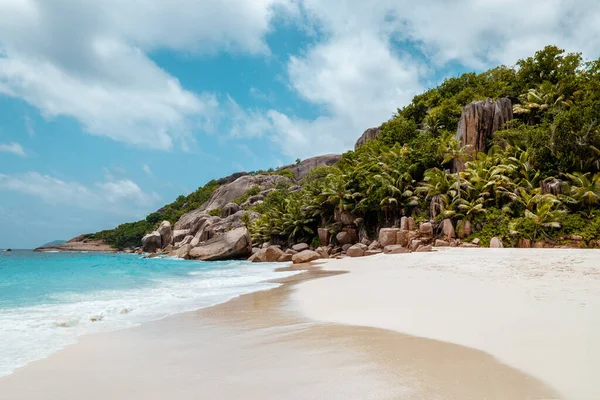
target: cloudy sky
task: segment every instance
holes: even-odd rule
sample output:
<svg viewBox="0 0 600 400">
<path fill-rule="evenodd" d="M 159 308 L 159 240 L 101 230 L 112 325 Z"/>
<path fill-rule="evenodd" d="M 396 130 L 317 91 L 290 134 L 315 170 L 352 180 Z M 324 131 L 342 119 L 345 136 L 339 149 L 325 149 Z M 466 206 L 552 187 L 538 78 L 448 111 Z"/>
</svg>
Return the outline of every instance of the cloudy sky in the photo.
<svg viewBox="0 0 600 400">
<path fill-rule="evenodd" d="M 237 171 L 275 167 L 299 158 L 350 149 L 364 129 L 378 125 L 419 92 L 463 71 L 478 71 L 502 63 L 509 65 L 546 45 L 555 44 L 593 59 L 600 57 L 600 3 L 594 0 L 573 2 L 554 0 L 434 0 L 423 2 L 396 0 L 357 1 L 273 0 L 86 0 L 0 0 L 0 247 L 26 248 L 138 219 L 182 194 L 191 192 L 209 180 Z"/>
</svg>

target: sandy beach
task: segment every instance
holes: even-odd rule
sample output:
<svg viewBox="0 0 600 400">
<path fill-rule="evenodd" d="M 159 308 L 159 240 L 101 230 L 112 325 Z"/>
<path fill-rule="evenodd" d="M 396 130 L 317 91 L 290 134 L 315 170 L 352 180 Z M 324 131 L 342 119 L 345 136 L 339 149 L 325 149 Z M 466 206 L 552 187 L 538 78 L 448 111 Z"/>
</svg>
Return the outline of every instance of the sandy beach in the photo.
<svg viewBox="0 0 600 400">
<path fill-rule="evenodd" d="M 447 249 L 438 252 L 320 261 L 309 271 L 285 280 L 280 288 L 246 295 L 214 307 L 173 316 L 130 329 L 84 337 L 79 342 L 0 379 L 0 399 L 364 399 L 600 399 L 600 390 L 594 379 L 600 366 L 600 252 L 583 250 Z"/>
</svg>

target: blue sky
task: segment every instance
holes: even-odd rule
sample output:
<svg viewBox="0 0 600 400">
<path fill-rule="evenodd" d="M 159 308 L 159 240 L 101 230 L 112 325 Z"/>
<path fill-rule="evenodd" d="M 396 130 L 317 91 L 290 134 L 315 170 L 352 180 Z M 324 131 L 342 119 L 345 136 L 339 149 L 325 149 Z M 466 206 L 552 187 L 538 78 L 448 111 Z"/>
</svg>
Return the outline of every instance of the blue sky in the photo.
<svg viewBox="0 0 600 400">
<path fill-rule="evenodd" d="M 573 51 L 582 51 L 587 58 L 597 58 L 600 51 L 600 6 L 592 0 L 574 10 L 564 1 L 530 1 L 525 5 L 515 0 L 489 2 L 473 0 L 449 2 L 439 0 L 420 4 L 399 0 L 322 2 L 307 0 L 210 1 L 174 0 L 88 1 L 0 0 L 0 247 L 30 248 L 49 241 L 104 229 L 139 218 L 208 181 L 241 170 L 265 169 L 315 155 L 349 150 L 363 130 L 381 123 L 418 93 L 446 77 L 503 63 L 510 65 L 548 44 L 556 44 Z"/>
</svg>

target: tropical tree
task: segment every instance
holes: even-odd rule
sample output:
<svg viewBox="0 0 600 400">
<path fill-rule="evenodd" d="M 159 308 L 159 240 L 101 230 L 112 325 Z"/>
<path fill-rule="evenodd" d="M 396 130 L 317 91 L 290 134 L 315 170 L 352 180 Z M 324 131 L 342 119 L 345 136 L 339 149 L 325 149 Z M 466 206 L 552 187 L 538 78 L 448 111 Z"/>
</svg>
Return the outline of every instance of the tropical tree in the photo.
<svg viewBox="0 0 600 400">
<path fill-rule="evenodd" d="M 570 179 L 571 183 L 568 192 L 567 201 L 573 204 L 587 207 L 587 213 L 590 218 L 594 212 L 594 207 L 600 204 L 600 172 L 592 176 L 591 173 L 584 173 L 576 172 L 574 173 L 565 175 Z"/>
</svg>

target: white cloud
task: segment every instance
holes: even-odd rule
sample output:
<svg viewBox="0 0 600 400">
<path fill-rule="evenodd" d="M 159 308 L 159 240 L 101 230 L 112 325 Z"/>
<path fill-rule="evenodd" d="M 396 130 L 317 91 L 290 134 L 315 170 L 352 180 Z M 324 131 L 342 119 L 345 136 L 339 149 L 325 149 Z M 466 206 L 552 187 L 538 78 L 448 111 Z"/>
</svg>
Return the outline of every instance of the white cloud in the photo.
<svg viewBox="0 0 600 400">
<path fill-rule="evenodd" d="M 232 135 L 249 137 L 267 135 L 274 141 L 279 144 L 284 154 L 292 158 L 303 158 L 352 148 L 357 138 L 367 127 L 376 126 L 388 119 L 397 107 L 408 102 L 422 88 L 419 82 L 419 69 L 407 56 L 394 53 L 390 44 L 375 35 L 366 32 L 356 36 L 335 38 L 310 48 L 301 56 L 291 57 L 288 64 L 288 73 L 292 89 L 305 100 L 322 108 L 322 115 L 314 119 L 304 119 L 275 110 L 270 110 L 264 113 L 240 109 L 236 104 L 232 104 L 230 114 L 233 121 Z"/>
<path fill-rule="evenodd" d="M 269 52 L 264 40 L 277 7 L 291 7 L 286 0 L 251 0 L 214 1 L 172 0 L 129 1 L 111 0 L 102 2 L 70 0 L 57 3 L 38 0 L 0 0 L 0 93 L 23 99 L 38 108 L 45 117 L 69 116 L 78 120 L 89 133 L 136 145 L 167 150 L 182 138 L 188 138 L 192 130 L 209 126 L 218 106 L 215 96 L 209 93 L 196 94 L 184 89 L 178 80 L 159 68 L 146 54 L 160 48 L 189 52 L 237 51 L 257 54 Z"/>
<path fill-rule="evenodd" d="M 13 142 L 12 143 L 4 144 L 0 143 L 0 152 L 5 152 L 12 153 L 16 155 L 24 157 L 26 154 L 23 148 L 19 143 Z"/>
<path fill-rule="evenodd" d="M 149 165 L 147 164 L 142 164 L 142 169 L 148 176 L 152 176 L 153 174 L 151 169 Z"/>
<path fill-rule="evenodd" d="M 25 174 L 11 175 L 0 174 L 0 190 L 8 190 L 38 197 L 46 203 L 52 205 L 66 205 L 97 212 L 122 215 L 128 215 L 134 212 L 138 213 L 138 208 L 147 209 L 159 202 L 159 196 L 155 193 L 146 193 L 135 183 L 128 179 L 100 182 L 88 186 L 75 182 L 69 182 L 47 175 L 43 175 L 37 172 L 30 172 Z"/>
<path fill-rule="evenodd" d="M 35 133 L 35 128 L 33 124 L 33 122 L 30 117 L 26 115 L 25 117 L 24 115 L 24 120 L 26 131 L 30 137 L 34 137 L 36 132 Z"/>
<path fill-rule="evenodd" d="M 526 3 L 516 0 L 494 1 L 473 0 L 418 2 L 403 0 L 385 0 L 374 2 L 351 0 L 332 2 L 302 0 L 303 24 L 311 32 L 322 31 L 321 40 L 301 54 L 289 57 L 288 72 L 290 87 L 306 101 L 321 108 L 320 115 L 313 119 L 297 117 L 292 113 L 275 110 L 260 113 L 253 110 L 235 110 L 237 124 L 232 132 L 237 136 L 257 136 L 256 132 L 267 133 L 289 157 L 304 157 L 352 148 L 355 141 L 364 130 L 387 120 L 396 109 L 405 105 L 432 80 L 433 76 L 452 61 L 470 68 L 485 68 L 501 63 L 512 65 L 520 58 L 528 56 L 549 44 L 556 44 L 570 51 L 583 51 L 585 57 L 596 58 L 600 55 L 600 3 L 590 0 L 578 3 L 577 7 L 565 1 L 534 0 Z"/>
</svg>

